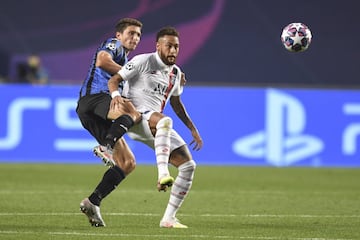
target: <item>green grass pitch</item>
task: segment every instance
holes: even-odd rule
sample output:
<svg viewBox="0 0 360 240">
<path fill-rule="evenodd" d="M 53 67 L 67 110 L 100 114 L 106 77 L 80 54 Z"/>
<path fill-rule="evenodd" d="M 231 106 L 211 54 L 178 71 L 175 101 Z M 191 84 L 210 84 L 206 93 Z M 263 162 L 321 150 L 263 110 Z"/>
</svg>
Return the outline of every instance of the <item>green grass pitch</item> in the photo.
<svg viewBox="0 0 360 240">
<path fill-rule="evenodd" d="M 266 240 L 279 239 L 302 240 L 331 240 L 360 239 L 360 169 L 322 168 L 294 168 L 198 166 L 192 189 L 178 214 L 178 218 L 190 227 L 186 229 L 159 229 L 159 222 L 164 210 L 170 193 L 156 192 L 156 166 L 141 165 L 107 198 L 102 203 L 102 215 L 108 227 L 102 228 L 91 227 L 86 218 L 79 210 L 79 202 L 93 190 L 106 168 L 100 165 L 22 164 L 0 164 L 0 239 L 28 240 L 51 239 L 139 239 L 143 240 L 154 239 L 255 239 Z M 174 176 L 176 169 L 170 168 Z"/>
</svg>

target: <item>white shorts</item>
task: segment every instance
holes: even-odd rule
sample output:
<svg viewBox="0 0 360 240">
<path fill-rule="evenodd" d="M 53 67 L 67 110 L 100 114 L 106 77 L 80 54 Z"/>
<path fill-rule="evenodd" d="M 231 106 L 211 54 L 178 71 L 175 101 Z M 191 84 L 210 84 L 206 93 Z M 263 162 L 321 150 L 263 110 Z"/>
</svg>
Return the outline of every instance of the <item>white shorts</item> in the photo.
<svg viewBox="0 0 360 240">
<path fill-rule="evenodd" d="M 148 111 L 145 115 L 144 113 L 142 119 L 138 124 L 136 124 L 129 129 L 128 134 L 129 137 L 134 140 L 142 142 L 147 145 L 153 149 L 154 149 L 154 139 L 155 139 L 151 132 L 148 122 L 149 116 L 153 113 Z M 172 128 L 170 135 L 170 151 L 172 152 L 173 150 L 178 148 L 186 144 L 182 137 L 173 129 Z"/>
</svg>

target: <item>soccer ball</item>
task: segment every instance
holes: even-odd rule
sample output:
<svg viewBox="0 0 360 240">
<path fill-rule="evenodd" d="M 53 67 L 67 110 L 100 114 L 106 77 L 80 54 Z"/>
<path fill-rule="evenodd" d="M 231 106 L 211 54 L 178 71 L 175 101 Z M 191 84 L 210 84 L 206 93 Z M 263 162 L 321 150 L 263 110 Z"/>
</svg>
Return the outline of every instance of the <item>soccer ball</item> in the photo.
<svg viewBox="0 0 360 240">
<path fill-rule="evenodd" d="M 291 23 L 285 27 L 284 28 L 281 35 L 281 39 L 282 43 L 287 50 L 293 52 L 301 52 L 307 50 L 312 40 L 312 35 L 310 30 L 305 24 L 301 23 Z"/>
</svg>

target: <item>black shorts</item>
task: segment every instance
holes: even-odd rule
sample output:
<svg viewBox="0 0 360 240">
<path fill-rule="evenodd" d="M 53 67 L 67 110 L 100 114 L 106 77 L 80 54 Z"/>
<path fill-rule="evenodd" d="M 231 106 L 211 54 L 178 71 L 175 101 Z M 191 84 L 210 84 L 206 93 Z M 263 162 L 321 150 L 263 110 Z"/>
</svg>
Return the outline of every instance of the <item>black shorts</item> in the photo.
<svg viewBox="0 0 360 240">
<path fill-rule="evenodd" d="M 110 107 L 111 97 L 108 93 L 99 93 L 97 94 L 93 94 L 84 96 L 79 99 L 76 111 L 83 127 L 88 130 L 93 137 L 99 142 L 97 143 L 103 144 L 107 133 L 112 123 L 112 120 L 107 119 L 108 112 Z"/>
</svg>

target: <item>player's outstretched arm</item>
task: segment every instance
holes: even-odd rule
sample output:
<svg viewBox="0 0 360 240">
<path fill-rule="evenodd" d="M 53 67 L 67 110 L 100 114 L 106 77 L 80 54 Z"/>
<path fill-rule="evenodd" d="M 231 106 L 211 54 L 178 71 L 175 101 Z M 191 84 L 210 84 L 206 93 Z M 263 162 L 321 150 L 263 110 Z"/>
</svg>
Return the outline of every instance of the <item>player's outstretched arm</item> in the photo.
<svg viewBox="0 0 360 240">
<path fill-rule="evenodd" d="M 171 96 L 170 101 L 170 103 L 174 111 L 179 118 L 190 130 L 193 137 L 193 139 L 190 143 L 190 145 L 193 145 L 193 150 L 197 150 L 196 151 L 201 149 L 203 145 L 203 141 L 195 125 L 192 121 L 185 108 L 185 107 L 180 98 L 180 96 Z"/>
<path fill-rule="evenodd" d="M 128 115 L 132 118 L 135 123 L 139 122 L 141 118 L 141 114 L 137 111 L 129 99 L 123 98 L 121 96 L 119 90 L 119 83 L 123 80 L 121 76 L 117 73 L 116 73 L 109 79 L 108 84 L 109 91 L 112 98 L 112 99 L 110 103 L 110 110 L 108 114 L 108 118 L 114 120 L 121 116 L 125 114 Z"/>
</svg>

